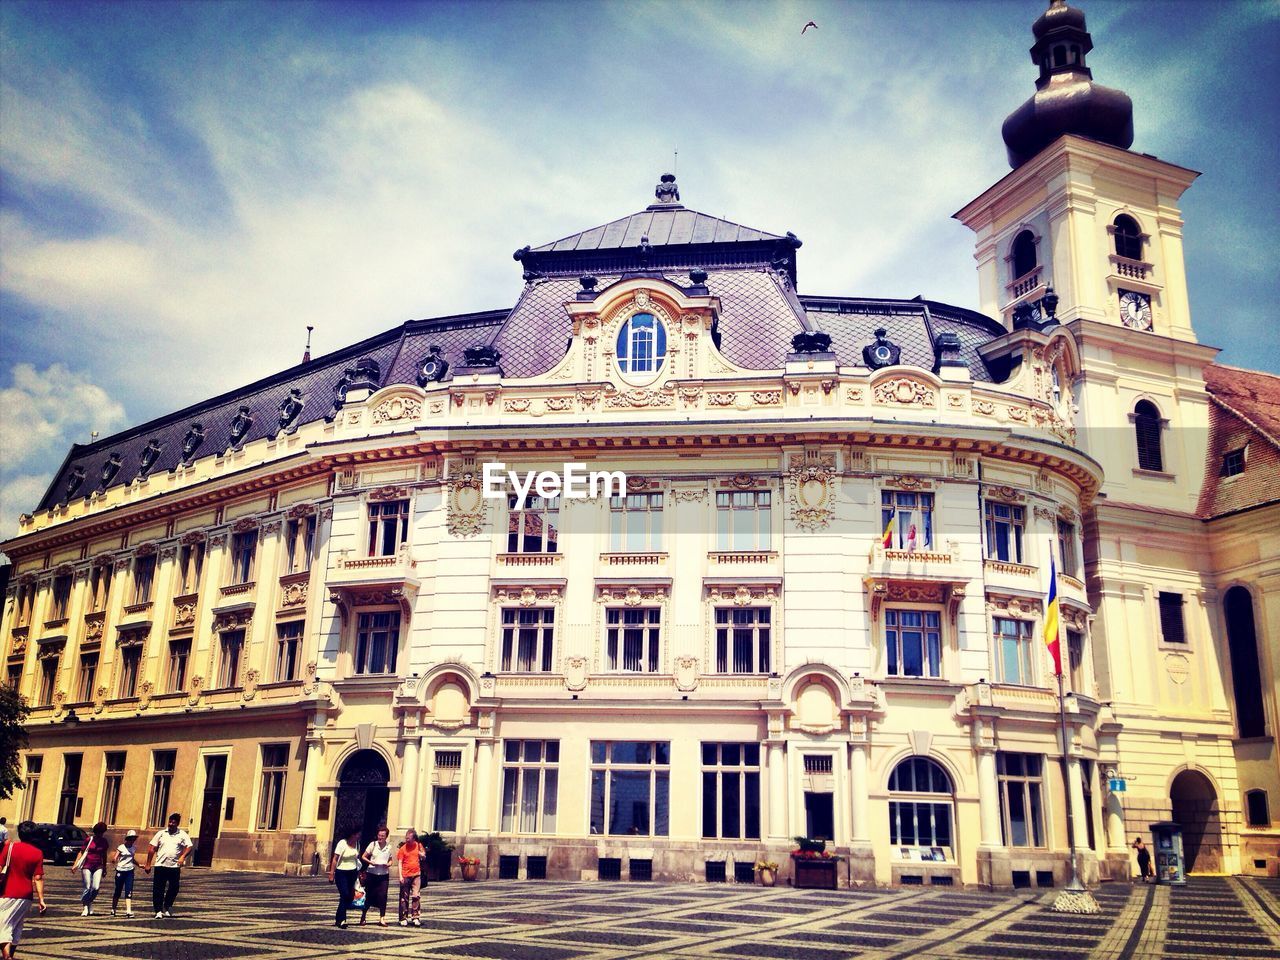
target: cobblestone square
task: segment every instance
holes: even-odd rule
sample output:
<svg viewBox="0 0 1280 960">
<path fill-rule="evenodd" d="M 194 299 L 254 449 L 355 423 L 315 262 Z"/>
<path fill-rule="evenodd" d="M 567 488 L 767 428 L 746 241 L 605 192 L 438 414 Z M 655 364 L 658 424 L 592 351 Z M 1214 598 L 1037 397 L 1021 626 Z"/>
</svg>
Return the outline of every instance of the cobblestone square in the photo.
<svg viewBox="0 0 1280 960">
<path fill-rule="evenodd" d="M 548 883 L 520 881 L 433 884 L 424 892 L 422 929 L 370 924 L 340 929 L 333 927 L 334 891 L 323 879 L 187 870 L 172 920 L 154 920 L 150 909 L 150 880 L 139 876 L 134 920 L 110 917 L 109 877 L 91 918 L 79 917 L 79 884 L 66 869 L 49 868 L 47 916 L 30 921 L 19 955 L 57 960 L 214 960 L 237 957 L 277 960 L 380 958 L 478 958 L 482 960 L 627 960 L 707 957 L 728 960 L 903 960 L 907 957 L 1028 960 L 1123 960 L 1280 957 L 1280 881 L 1246 878 L 1196 878 L 1185 888 L 1106 885 L 1097 892 L 1101 915 L 1081 917 L 1050 912 L 1053 891 L 998 893 L 919 888 L 819 892 L 741 885 L 669 886 L 631 883 Z"/>
</svg>

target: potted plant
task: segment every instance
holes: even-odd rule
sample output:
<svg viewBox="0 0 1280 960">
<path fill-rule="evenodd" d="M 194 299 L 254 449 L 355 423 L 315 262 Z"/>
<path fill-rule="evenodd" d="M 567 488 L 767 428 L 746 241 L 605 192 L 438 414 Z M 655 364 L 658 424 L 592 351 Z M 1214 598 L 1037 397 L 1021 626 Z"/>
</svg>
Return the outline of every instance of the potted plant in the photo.
<svg viewBox="0 0 1280 960">
<path fill-rule="evenodd" d="M 778 863 L 764 860 L 760 860 L 755 863 L 755 869 L 758 875 L 761 885 L 765 887 L 773 887 L 776 882 L 778 867 Z"/>
<path fill-rule="evenodd" d="M 794 885 L 798 888 L 837 889 L 838 884 L 836 866 L 840 858 L 832 852 L 826 849 L 826 841 L 797 836 L 794 839 L 798 848 L 791 854 L 794 870 Z"/>
<path fill-rule="evenodd" d="M 450 880 L 452 855 L 454 844 L 446 839 L 438 832 L 424 832 L 419 834 L 419 841 L 424 847 L 423 863 L 424 879 L 429 883 Z"/>
<path fill-rule="evenodd" d="M 478 876 L 478 870 L 481 860 L 477 857 L 460 856 L 456 859 L 459 865 L 462 878 L 465 881 L 475 881 Z"/>
</svg>

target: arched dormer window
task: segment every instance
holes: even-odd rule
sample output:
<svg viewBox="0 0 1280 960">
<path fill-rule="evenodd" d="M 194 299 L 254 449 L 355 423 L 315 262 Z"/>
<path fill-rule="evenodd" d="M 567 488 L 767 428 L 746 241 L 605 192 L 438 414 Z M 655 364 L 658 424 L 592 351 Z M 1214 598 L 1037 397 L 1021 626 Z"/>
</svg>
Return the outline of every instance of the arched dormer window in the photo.
<svg viewBox="0 0 1280 960">
<path fill-rule="evenodd" d="M 1236 720 L 1239 738 L 1266 737 L 1266 722 L 1259 669 L 1260 668 L 1252 597 L 1244 587 L 1236 586 L 1228 590 L 1224 599 L 1224 611 L 1226 620 Z"/>
<path fill-rule="evenodd" d="M 619 368 L 623 374 L 634 375 L 656 374 L 663 366 L 667 347 L 665 326 L 653 315 L 648 313 L 639 313 L 629 318 L 622 326 L 618 334 L 616 355 Z"/>
<path fill-rule="evenodd" d="M 948 860 L 953 859 L 953 787 L 950 777 L 938 763 L 926 757 L 914 756 L 903 760 L 894 768 L 889 779 L 890 842 L 892 847 L 917 847 L 928 853 L 927 859 L 938 859 L 938 851 Z"/>
<path fill-rule="evenodd" d="M 1022 230 L 1015 238 L 1012 245 L 1012 255 L 1014 279 L 1020 278 L 1035 269 L 1037 265 L 1036 248 L 1036 242 L 1031 230 Z"/>
<path fill-rule="evenodd" d="M 1163 462 L 1161 446 L 1162 419 L 1158 410 L 1151 401 L 1143 400 L 1136 404 L 1132 418 L 1134 426 L 1139 469 L 1153 471 L 1163 471 Z"/>
<path fill-rule="evenodd" d="M 1141 260 L 1143 240 L 1141 229 L 1136 221 L 1131 217 L 1125 214 L 1121 214 L 1113 221 L 1114 231 L 1115 252 L 1118 256 L 1133 260 Z"/>
</svg>

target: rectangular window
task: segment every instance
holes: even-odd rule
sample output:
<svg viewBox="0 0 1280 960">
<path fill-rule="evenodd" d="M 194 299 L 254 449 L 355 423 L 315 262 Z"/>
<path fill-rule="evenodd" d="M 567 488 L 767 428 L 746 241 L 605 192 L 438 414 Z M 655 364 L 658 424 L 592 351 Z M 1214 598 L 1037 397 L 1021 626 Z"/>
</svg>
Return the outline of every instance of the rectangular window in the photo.
<svg viewBox="0 0 1280 960">
<path fill-rule="evenodd" d="M 30 624 L 36 588 L 35 583 L 29 583 L 24 585 L 20 585 L 15 599 L 16 619 L 15 626 L 26 626 Z"/>
<path fill-rule="evenodd" d="M 702 834 L 704 838 L 745 839 L 760 839 L 760 748 L 758 743 L 702 743 Z"/>
<path fill-rule="evenodd" d="M 113 751 L 105 754 L 105 771 L 102 803 L 99 818 L 110 826 L 118 822 L 119 805 L 127 756 L 125 751 Z"/>
<path fill-rule="evenodd" d="M 156 567 L 156 554 L 148 554 L 148 555 L 135 557 L 133 569 L 133 604 L 143 604 L 151 601 Z"/>
<path fill-rule="evenodd" d="M 663 493 L 657 492 L 632 494 L 610 497 L 610 550 L 614 552 L 630 552 L 661 551 L 663 542 Z"/>
<path fill-rule="evenodd" d="M 1095 814 L 1093 788 L 1093 762 L 1082 758 L 1079 762 L 1081 771 L 1083 795 L 1086 819 L 1087 844 L 1089 849 L 1096 849 L 1095 820 Z"/>
<path fill-rule="evenodd" d="M 409 499 L 389 501 L 373 501 L 368 504 L 369 545 L 368 556 L 394 556 L 407 540 L 409 513 Z"/>
<path fill-rule="evenodd" d="M 1158 595 L 1159 612 L 1162 640 L 1166 643 L 1174 643 L 1185 644 L 1187 640 L 1185 629 L 1183 613 L 1183 598 L 1181 594 L 1161 591 Z"/>
<path fill-rule="evenodd" d="M 459 786 L 433 786 L 433 816 L 432 829 L 437 832 L 457 832 Z"/>
<path fill-rule="evenodd" d="M 99 652 L 81 654 L 79 674 L 77 685 L 77 702 L 91 702 L 94 697 L 99 659 Z"/>
<path fill-rule="evenodd" d="M 888 675 L 897 676 L 938 678 L 942 677 L 941 664 L 941 638 L 940 615 L 937 611 L 892 609 L 885 612 L 885 629 Z"/>
<path fill-rule="evenodd" d="M 1042 804 L 1043 789 L 1042 774 L 1042 756 L 1000 751 L 997 755 L 997 767 L 999 784 L 1004 845 L 1016 847 L 1045 847 L 1043 828 L 1044 819 Z"/>
<path fill-rule="evenodd" d="M 240 686 L 241 665 L 245 636 L 243 629 L 221 633 L 219 640 L 219 653 L 216 680 L 216 689 L 226 689 Z"/>
<path fill-rule="evenodd" d="M 354 664 L 356 674 L 386 674 L 395 672 L 399 640 L 400 621 L 398 612 L 380 612 L 376 613 L 361 613 L 358 617 Z"/>
<path fill-rule="evenodd" d="M 166 677 L 166 691 L 171 692 L 180 692 L 185 689 L 191 649 L 191 640 L 187 638 L 170 640 Z"/>
<path fill-rule="evenodd" d="M 590 822 L 592 835 L 667 836 L 669 832 L 669 802 L 670 746 L 668 742 L 615 742 L 591 741 L 591 797 Z"/>
<path fill-rule="evenodd" d="M 53 583 L 51 619 L 58 620 L 66 619 L 69 615 L 70 598 L 72 585 L 72 575 L 63 575 L 55 578 Z"/>
<path fill-rule="evenodd" d="M 278 624 L 274 679 L 277 682 L 285 682 L 297 679 L 303 632 L 304 621 L 292 621 Z"/>
<path fill-rule="evenodd" d="M 607 670 L 614 671 L 655 673 L 659 670 L 660 656 L 660 608 L 607 608 L 606 613 L 606 650 Z"/>
<path fill-rule="evenodd" d="M 286 775 L 288 771 L 289 748 L 287 744 L 263 744 L 261 750 L 262 768 L 258 817 L 258 830 L 279 830 L 283 819 Z"/>
<path fill-rule="evenodd" d="M 1084 648 L 1084 635 L 1080 631 L 1066 630 L 1070 689 L 1074 692 L 1081 693 L 1085 692 Z"/>
<path fill-rule="evenodd" d="M 9 664 L 7 670 L 6 683 L 8 687 L 14 690 L 19 690 L 21 685 L 23 670 L 23 665 L 20 663 Z"/>
<path fill-rule="evenodd" d="M 1223 454 L 1220 473 L 1221 477 L 1229 477 L 1244 473 L 1246 460 L 1246 451 L 1244 447 L 1236 450 L 1229 451 Z"/>
<path fill-rule="evenodd" d="M 204 541 L 182 544 L 179 555 L 179 572 L 177 596 L 193 595 L 199 591 L 201 577 L 206 547 Z"/>
<path fill-rule="evenodd" d="M 1268 795 L 1264 789 L 1254 789 L 1245 793 L 1247 823 L 1251 826 L 1262 827 L 1269 827 L 1271 822 L 1269 811 Z"/>
<path fill-rule="evenodd" d="M 232 539 L 231 558 L 232 567 L 231 572 L 231 586 L 253 582 L 258 538 L 258 532 L 255 528 L 234 534 Z"/>
<path fill-rule="evenodd" d="M 1023 563 L 1024 507 L 988 500 L 984 504 L 986 543 L 986 558 L 1008 562 Z"/>
<path fill-rule="evenodd" d="M 90 576 L 88 606 L 88 613 L 99 613 L 106 610 L 112 574 L 110 562 L 96 565 L 91 569 Z"/>
<path fill-rule="evenodd" d="M 716 627 L 716 671 L 722 673 L 766 674 L 771 671 L 771 607 L 719 607 L 715 609 Z"/>
<path fill-rule="evenodd" d="M 996 680 L 1001 683 L 1023 685 L 1035 685 L 1033 623 L 1026 620 L 1016 620 L 996 617 L 994 621 L 994 628 L 996 655 Z"/>
<path fill-rule="evenodd" d="M 505 833 L 554 834 L 557 827 L 559 740 L 506 740 L 504 747 L 501 831 Z"/>
<path fill-rule="evenodd" d="M 53 702 L 53 697 L 57 687 L 57 679 L 60 661 L 60 650 L 47 653 L 42 652 L 39 657 L 40 671 L 40 685 L 37 700 L 37 706 L 50 706 Z"/>
<path fill-rule="evenodd" d="M 26 770 L 21 820 L 30 821 L 35 820 L 37 797 L 43 761 L 42 755 L 27 755 L 25 763 Z M 14 826 L 9 826 L 10 833 L 14 832 Z"/>
<path fill-rule="evenodd" d="M 934 538 L 932 522 L 933 494 L 891 490 L 884 490 L 881 495 L 881 531 L 889 527 L 892 520 L 890 549 L 909 550 L 925 550 L 933 548 Z"/>
<path fill-rule="evenodd" d="M 530 494 L 525 500 L 523 509 L 517 509 L 518 499 L 514 496 L 509 497 L 507 553 L 557 553 L 558 547 L 559 497 L 545 498 Z"/>
<path fill-rule="evenodd" d="M 502 613 L 502 644 L 499 668 L 503 672 L 552 672 L 554 660 L 554 608 L 503 608 Z"/>
<path fill-rule="evenodd" d="M 120 647 L 120 660 L 118 670 L 117 697 L 123 699 L 136 697 L 143 649 L 140 643 Z"/>
<path fill-rule="evenodd" d="M 60 824 L 73 824 L 78 818 L 77 811 L 79 786 L 82 767 L 83 754 L 77 753 L 65 753 L 63 757 L 63 778 L 56 822 Z"/>
<path fill-rule="evenodd" d="M 772 547 L 771 490 L 750 490 L 745 491 L 724 491 L 716 493 L 717 519 L 717 549 L 721 551 L 767 551 Z"/>
<path fill-rule="evenodd" d="M 176 750 L 154 750 L 153 755 L 153 774 L 148 806 L 147 826 L 158 827 L 165 825 L 169 812 L 171 789 L 176 761 Z"/>
<path fill-rule="evenodd" d="M 1074 578 L 1078 578 L 1080 573 L 1078 556 L 1076 544 L 1076 529 L 1074 524 L 1059 518 L 1056 523 L 1059 552 L 1059 568 L 1061 573 Z"/>
<path fill-rule="evenodd" d="M 290 519 L 286 526 L 285 548 L 286 552 L 286 573 L 290 574 L 304 572 L 310 570 L 317 519 L 315 513 L 307 516 Z"/>
</svg>

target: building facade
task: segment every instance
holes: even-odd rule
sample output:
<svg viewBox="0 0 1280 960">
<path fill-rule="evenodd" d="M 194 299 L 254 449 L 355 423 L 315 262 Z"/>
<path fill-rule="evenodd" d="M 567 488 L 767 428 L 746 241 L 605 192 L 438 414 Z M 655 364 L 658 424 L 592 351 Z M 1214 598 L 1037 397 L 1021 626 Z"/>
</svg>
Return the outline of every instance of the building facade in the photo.
<svg viewBox="0 0 1280 960">
<path fill-rule="evenodd" d="M 498 876 L 749 880 L 758 858 L 787 862 L 797 835 L 830 841 L 844 882 L 1061 885 L 1069 875 L 1068 821 L 1086 881 L 1128 877 L 1130 839 L 1170 815 L 1185 823 L 1196 870 L 1277 870 L 1280 841 L 1269 811 L 1280 795 L 1275 737 L 1280 596 L 1277 591 L 1277 378 L 1220 367 L 1191 330 L 1177 202 L 1196 174 L 1134 151 L 1127 97 L 1091 83 L 1083 15 L 1055 0 L 1035 26 L 1038 94 L 1005 124 L 1013 171 L 956 215 L 976 232 L 981 313 L 922 299 L 814 298 L 797 292 L 798 241 L 686 209 L 669 175 L 645 210 L 517 254 L 526 284 L 514 308 L 414 322 L 70 453 L 43 501 L 4 548 L 13 561 L 0 636 L 8 680 L 33 704 L 25 787 L 0 808 L 13 818 L 150 829 L 179 809 L 206 865 L 308 872 L 347 827 L 438 830 Z M 567 464 L 626 477 L 624 490 L 489 496 L 487 471 L 564 473 Z M 1067 749 L 1043 626 L 1052 559 L 1061 606 Z M 1055 112 L 1082 91 L 1092 110 Z"/>
</svg>

